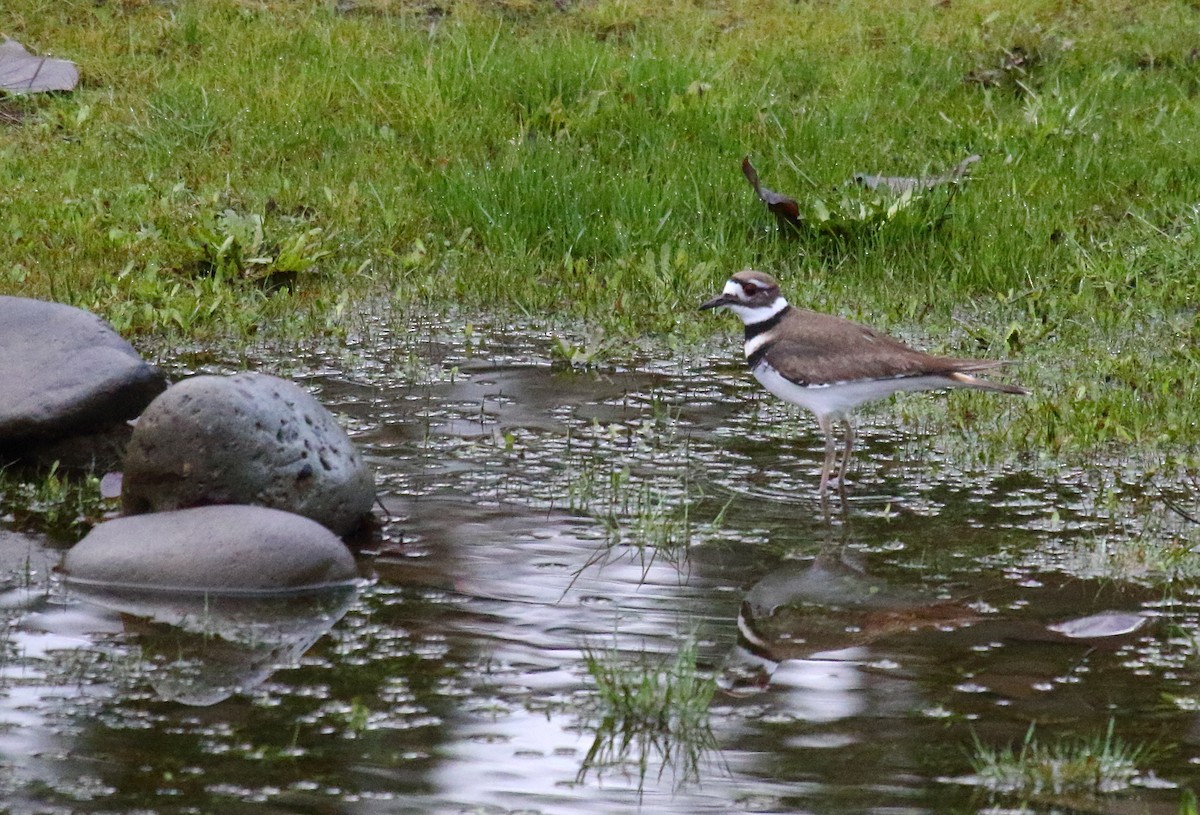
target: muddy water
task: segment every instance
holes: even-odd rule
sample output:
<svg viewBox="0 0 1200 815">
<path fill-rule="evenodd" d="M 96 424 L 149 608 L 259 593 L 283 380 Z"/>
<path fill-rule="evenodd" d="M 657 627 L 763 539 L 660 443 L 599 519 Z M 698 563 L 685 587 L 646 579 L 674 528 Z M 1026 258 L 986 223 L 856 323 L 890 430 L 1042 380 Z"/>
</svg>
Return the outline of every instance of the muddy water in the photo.
<svg viewBox="0 0 1200 815">
<path fill-rule="evenodd" d="M 47 572 L 58 551 L 40 538 L 0 530 L 9 577 L 2 597 L 8 633 L 0 665 L 0 791 L 5 812 L 587 813 L 654 812 L 964 812 L 1018 807 L 1022 797 L 990 792 L 970 775 L 972 746 L 1017 743 L 1036 720 L 1040 739 L 1103 735 L 1110 722 L 1123 740 L 1154 745 L 1130 788 L 1106 797 L 1038 795 L 1030 805 L 1037 811 L 1177 812 L 1184 789 L 1200 781 L 1196 582 L 1180 577 L 1188 555 L 1163 565 L 1145 555 L 1158 544 L 1187 548 L 1188 524 L 1140 493 L 1138 473 L 1059 472 L 1049 463 L 1011 461 L 985 466 L 945 447 L 970 441 L 897 428 L 889 410 L 865 417 L 848 506 L 825 518 L 814 497 L 822 447 L 811 421 L 761 397 L 726 345 L 687 355 L 659 352 L 579 371 L 551 366 L 551 336 L 432 323 L 395 326 L 379 321 L 344 346 L 316 351 L 271 349 L 240 360 L 167 359 L 177 373 L 247 367 L 293 375 L 345 420 L 379 475 L 382 525 L 361 554 L 364 584 L 352 595 L 256 607 L 211 601 L 194 608 L 176 598 L 88 598 L 69 593 Z M 605 715 L 586 665 L 587 653 L 637 669 L 671 659 L 694 642 L 700 670 L 719 684 L 701 724 L 638 733 Z"/>
</svg>

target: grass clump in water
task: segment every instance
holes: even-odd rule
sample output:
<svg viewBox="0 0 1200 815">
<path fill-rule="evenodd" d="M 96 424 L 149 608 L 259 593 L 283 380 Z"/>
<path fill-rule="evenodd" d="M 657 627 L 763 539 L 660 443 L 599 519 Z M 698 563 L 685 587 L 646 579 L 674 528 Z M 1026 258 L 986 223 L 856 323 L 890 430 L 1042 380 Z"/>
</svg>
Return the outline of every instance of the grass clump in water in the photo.
<svg viewBox="0 0 1200 815">
<path fill-rule="evenodd" d="M 698 520 L 693 510 L 705 500 L 702 492 L 686 473 L 676 480 L 663 479 L 662 473 L 653 478 L 634 475 L 628 462 L 615 459 L 600 463 L 591 458 L 580 457 L 578 466 L 571 473 L 567 488 L 567 509 L 591 515 L 603 531 L 603 537 L 596 551 L 576 574 L 594 566 L 603 567 L 624 555 L 638 562 L 645 577 L 653 566 L 660 561 L 670 565 L 682 574 L 689 568 L 692 549 L 710 539 L 721 526 L 728 503 L 712 519 Z"/>
<path fill-rule="evenodd" d="M 89 528 L 101 518 L 105 509 L 98 476 L 90 473 L 74 475 L 62 472 L 57 461 L 42 472 L 19 474 L 9 469 L 0 468 L 0 513 L 20 527 L 42 531 L 57 537 L 69 538 Z"/>
<path fill-rule="evenodd" d="M 690 638 L 673 659 L 642 653 L 631 660 L 614 649 L 599 651 L 584 649 L 585 666 L 595 685 L 595 704 L 591 726 L 597 735 L 581 767 L 581 776 L 592 770 L 602 773 L 607 769 L 633 766 L 641 790 L 652 763 L 660 763 L 659 777 L 670 768 L 678 784 L 698 779 L 701 758 L 716 747 L 709 721 L 709 707 L 716 689 L 716 680 L 699 668 L 697 645 Z"/>
<path fill-rule="evenodd" d="M 1114 735 L 1114 723 L 1111 719 L 1104 736 L 1087 739 L 1065 740 L 1049 743 L 1039 741 L 1035 735 L 1035 725 L 1031 725 L 1019 747 L 992 748 L 982 745 L 976 737 L 971 763 L 978 784 L 994 792 L 1025 797 L 1087 795 L 1114 793 L 1128 788 L 1140 773 L 1139 765 L 1150 757 L 1151 751 L 1147 746 L 1127 744 Z"/>
</svg>

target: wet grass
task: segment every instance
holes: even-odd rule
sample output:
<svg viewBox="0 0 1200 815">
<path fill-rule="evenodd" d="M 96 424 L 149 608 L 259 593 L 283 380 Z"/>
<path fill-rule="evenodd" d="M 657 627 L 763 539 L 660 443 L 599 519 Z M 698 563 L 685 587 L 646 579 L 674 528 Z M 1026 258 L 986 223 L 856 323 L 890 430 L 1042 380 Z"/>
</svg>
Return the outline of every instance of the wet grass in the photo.
<svg viewBox="0 0 1200 815">
<path fill-rule="evenodd" d="M 1040 741 L 1035 734 L 1035 727 L 1031 725 L 1019 747 L 990 748 L 976 741 L 971 762 L 979 784 L 990 791 L 1027 799 L 1114 793 L 1128 788 L 1139 775 L 1139 767 L 1149 760 L 1153 751 L 1144 745 L 1127 744 L 1114 735 L 1114 725 L 1111 720 L 1104 736 L 1087 739 Z"/>
<path fill-rule="evenodd" d="M 702 759 L 717 746 L 709 722 L 709 707 L 716 689 L 716 680 L 697 665 L 698 651 L 694 640 L 688 640 L 673 657 L 643 653 L 632 658 L 615 650 L 600 651 L 584 649 L 584 664 L 595 686 L 594 711 L 590 726 L 596 736 L 581 767 L 581 777 L 590 772 L 601 775 L 632 762 L 640 791 L 652 764 L 658 763 L 660 776 L 669 771 L 678 783 L 698 780 Z"/>
<path fill-rule="evenodd" d="M 658 561 L 669 564 L 683 577 L 688 573 L 691 548 L 716 538 L 724 519 L 724 508 L 715 516 L 696 517 L 695 510 L 706 500 L 702 487 L 693 480 L 701 462 L 693 458 L 689 441 L 678 432 L 678 413 L 667 406 L 653 405 L 644 419 L 622 425 L 610 425 L 605 431 L 594 425 L 590 438 L 572 442 L 561 476 L 564 509 L 593 518 L 604 533 L 596 551 L 575 576 L 591 568 L 601 568 L 614 561 L 627 558 L 637 562 L 645 576 Z"/>
<path fill-rule="evenodd" d="M 61 471 L 57 463 L 38 471 L 21 470 L 0 467 L 0 516 L 20 528 L 35 529 L 63 539 L 75 539 L 97 522 L 103 515 L 106 503 L 101 494 L 100 479 L 91 473 Z"/>
<path fill-rule="evenodd" d="M 669 564 L 685 581 L 690 569 L 690 555 L 693 547 L 715 539 L 723 521 L 724 509 L 712 520 L 698 520 L 693 513 L 699 502 L 698 497 L 657 490 L 647 482 L 628 489 L 621 512 L 610 511 L 595 518 L 603 530 L 603 539 L 595 552 L 577 573 L 576 578 L 590 568 L 602 568 L 612 562 L 626 558 L 637 562 L 645 578 L 656 563 Z"/>
<path fill-rule="evenodd" d="M 0 291 L 62 300 L 94 309 L 128 334 L 168 335 L 190 342 L 269 330 L 308 334 L 345 332 L 358 297 L 389 291 L 400 308 L 460 309 L 526 315 L 588 328 L 558 351 L 565 364 L 588 368 L 651 335 L 680 344 L 732 326 L 692 312 L 731 270 L 752 264 L 779 274 L 794 301 L 896 330 L 937 351 L 1021 358 L 1012 376 L 1036 392 L 1021 403 L 957 394 L 944 409 L 916 402 L 910 413 L 971 434 L 983 455 L 1060 455 L 1079 461 L 1135 450 L 1153 467 L 1194 462 L 1200 381 L 1196 253 L 1200 67 L 1192 45 L 1199 11 L 1189 2 L 1064 5 L 1053 0 L 813 4 L 746 0 L 642 4 L 613 0 L 424 3 L 389 0 L 334 4 L 186 0 L 57 5 L 11 0 L 0 17 L 4 30 L 35 50 L 72 58 L 82 66 L 83 84 L 74 94 L 11 102 L 20 115 L 0 143 L 0 181 L 8 195 L 0 221 Z M 871 217 L 852 217 L 855 173 L 919 176 L 939 172 L 974 152 L 982 156 L 967 183 L 896 208 L 884 201 Z M 805 212 L 839 212 L 839 227 L 782 235 L 739 171 L 749 153 L 767 185 L 797 198 Z"/>
</svg>

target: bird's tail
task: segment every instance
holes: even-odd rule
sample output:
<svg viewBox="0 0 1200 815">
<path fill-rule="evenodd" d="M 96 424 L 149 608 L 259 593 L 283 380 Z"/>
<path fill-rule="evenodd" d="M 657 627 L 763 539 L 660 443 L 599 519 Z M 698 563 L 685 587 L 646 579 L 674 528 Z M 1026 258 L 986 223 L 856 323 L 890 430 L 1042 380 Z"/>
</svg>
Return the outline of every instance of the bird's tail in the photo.
<svg viewBox="0 0 1200 815">
<path fill-rule="evenodd" d="M 1029 391 L 1019 386 L 1010 384 L 983 379 L 961 371 L 948 374 L 948 378 L 961 387 L 1020 395 L 1028 395 Z"/>
</svg>

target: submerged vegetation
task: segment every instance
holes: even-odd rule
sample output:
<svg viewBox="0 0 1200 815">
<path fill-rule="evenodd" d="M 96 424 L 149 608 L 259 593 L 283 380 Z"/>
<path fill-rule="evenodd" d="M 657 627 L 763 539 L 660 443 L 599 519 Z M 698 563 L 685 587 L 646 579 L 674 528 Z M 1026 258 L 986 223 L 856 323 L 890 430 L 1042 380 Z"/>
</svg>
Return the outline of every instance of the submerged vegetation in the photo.
<svg viewBox="0 0 1200 815">
<path fill-rule="evenodd" d="M 1194 33 L 1200 11 L 1187 2 L 1061 4 L 1050 0 L 814 4 L 749 0 L 640 4 L 624 0 L 295 3 L 238 0 L 56 4 L 11 0 L 0 15 L 0 27 L 35 51 L 69 57 L 81 66 L 83 83 L 69 96 L 4 99 L 0 178 L 8 199 L 0 220 L 0 291 L 62 300 L 93 309 L 129 334 L 242 338 L 265 327 L 302 333 L 346 331 L 354 299 L 387 290 L 400 308 L 487 310 L 589 325 L 605 346 L 563 344 L 557 352 L 569 365 L 587 367 L 647 335 L 686 340 L 718 329 L 692 310 L 734 268 L 755 264 L 779 275 L 794 301 L 902 331 L 937 351 L 1021 358 L 1015 376 L 1036 392 L 1021 408 L 964 395 L 950 401 L 952 421 L 972 428 L 992 449 L 1089 458 L 1099 447 L 1155 448 L 1151 463 L 1188 466 L 1200 409 L 1200 326 L 1196 318 L 1200 115 Z M 838 228 L 782 232 L 740 174 L 746 154 L 771 186 L 796 198 L 801 210 Z M 886 190 L 854 188 L 853 178 L 933 176 L 976 153 L 969 181 L 888 203 Z"/>
</svg>

